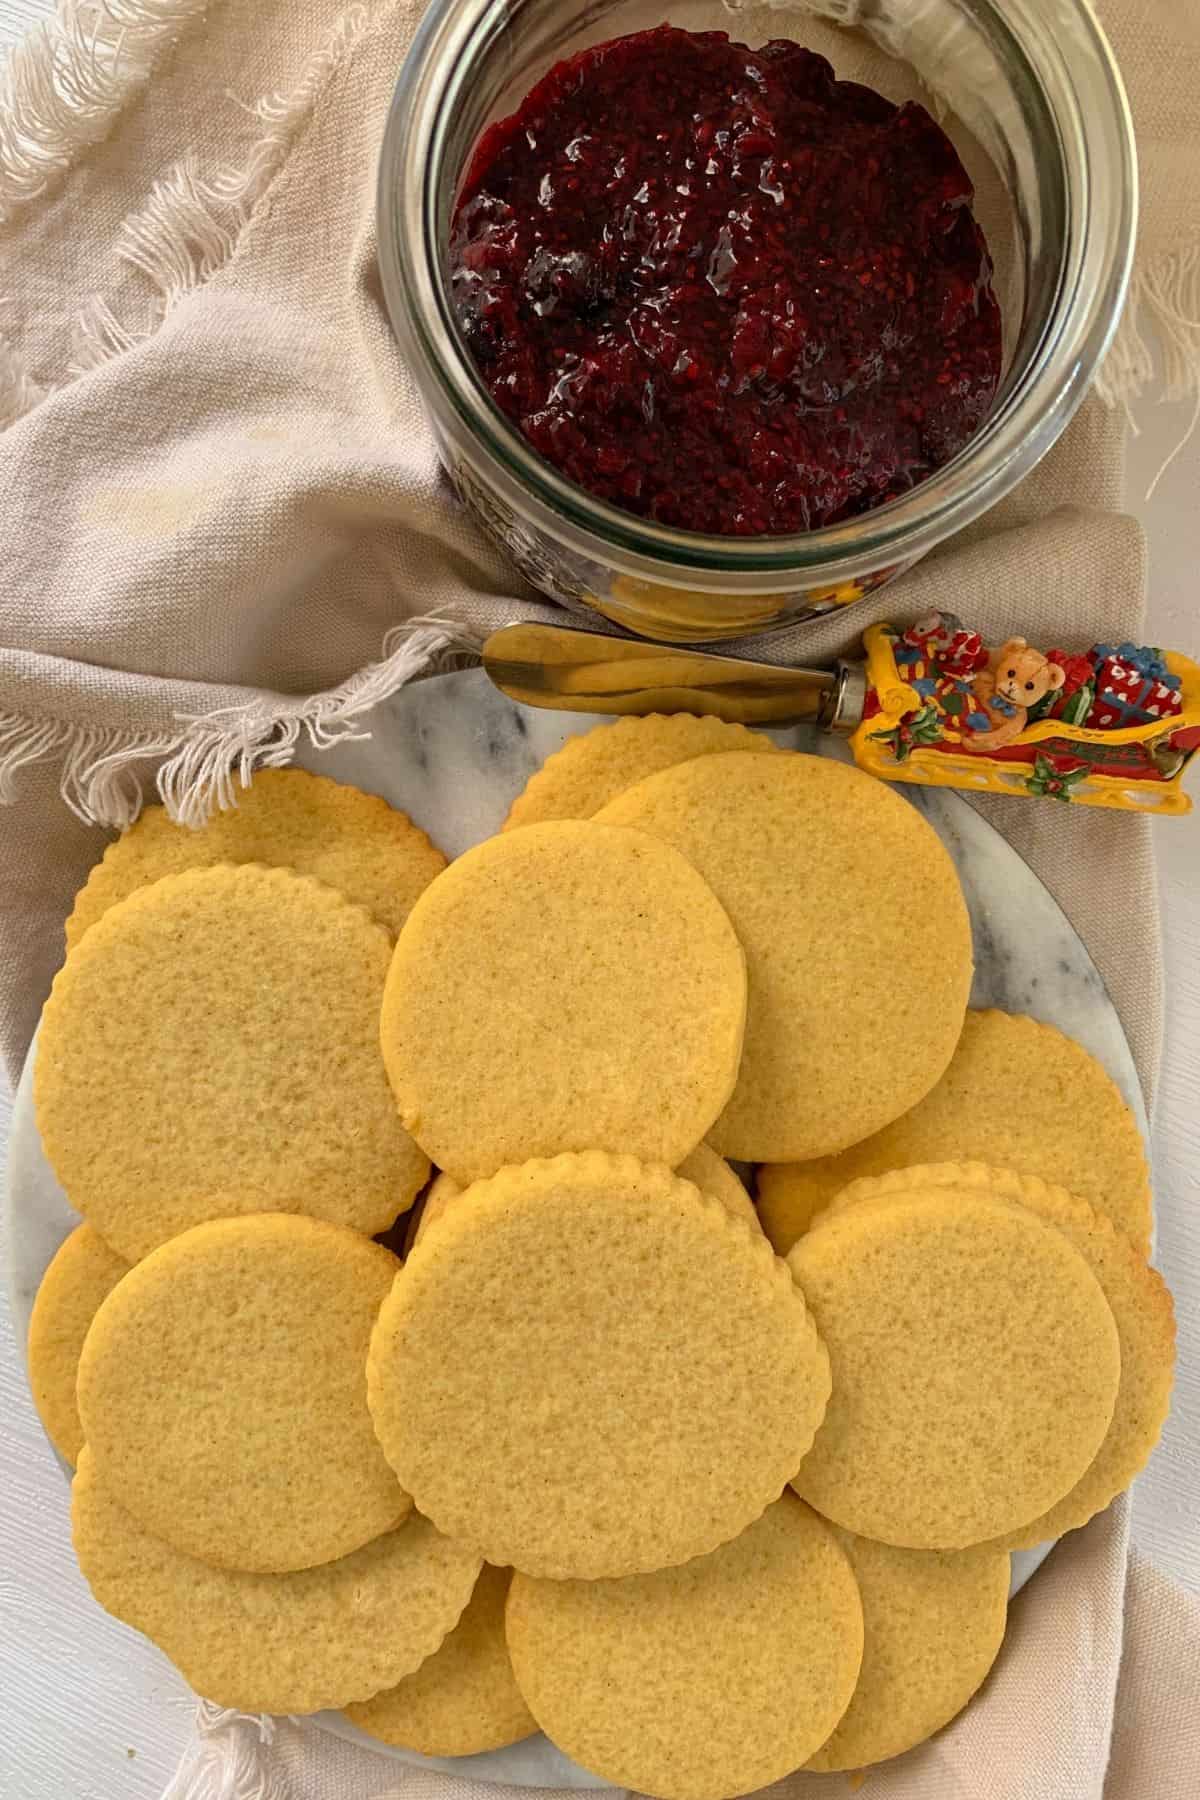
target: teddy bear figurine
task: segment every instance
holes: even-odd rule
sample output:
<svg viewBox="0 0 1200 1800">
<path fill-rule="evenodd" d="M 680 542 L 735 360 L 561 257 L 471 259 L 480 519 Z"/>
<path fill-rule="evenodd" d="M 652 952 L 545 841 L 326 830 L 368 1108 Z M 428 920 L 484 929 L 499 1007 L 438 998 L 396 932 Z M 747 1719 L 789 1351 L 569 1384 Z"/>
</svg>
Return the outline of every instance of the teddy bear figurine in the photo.
<svg viewBox="0 0 1200 1800">
<path fill-rule="evenodd" d="M 1024 730 L 1030 710 L 1046 695 L 1063 688 L 1066 672 L 1019 636 L 1006 641 L 997 652 L 990 654 L 987 667 L 976 674 L 971 685 L 972 706 L 963 721 L 963 748 L 972 751 L 990 751 L 1010 745 Z"/>
</svg>

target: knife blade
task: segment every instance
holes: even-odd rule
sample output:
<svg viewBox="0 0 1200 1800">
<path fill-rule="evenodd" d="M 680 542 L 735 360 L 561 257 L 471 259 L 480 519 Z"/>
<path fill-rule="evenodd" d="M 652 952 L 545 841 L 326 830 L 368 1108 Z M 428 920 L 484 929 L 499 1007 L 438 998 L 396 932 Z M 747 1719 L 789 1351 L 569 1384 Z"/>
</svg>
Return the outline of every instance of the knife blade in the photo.
<svg viewBox="0 0 1200 1800">
<path fill-rule="evenodd" d="M 851 732 L 859 721 L 866 684 L 861 665 L 842 662 L 833 667 L 789 668 L 699 651 L 664 646 L 563 626 L 518 621 L 494 631 L 483 645 L 483 665 L 493 683 L 511 699 L 530 706 L 562 710 L 633 715 L 683 711 L 741 723 L 772 724 L 811 722 L 826 730 Z"/>
</svg>

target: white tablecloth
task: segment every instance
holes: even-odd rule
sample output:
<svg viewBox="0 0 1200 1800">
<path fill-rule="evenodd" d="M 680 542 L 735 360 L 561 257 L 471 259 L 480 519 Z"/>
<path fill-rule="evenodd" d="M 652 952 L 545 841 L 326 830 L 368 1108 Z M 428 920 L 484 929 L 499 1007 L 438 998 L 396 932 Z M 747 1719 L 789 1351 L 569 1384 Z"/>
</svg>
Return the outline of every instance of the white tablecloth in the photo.
<svg viewBox="0 0 1200 1800">
<path fill-rule="evenodd" d="M 0 1795 L 5 1800 L 158 1800 L 190 1726 L 191 1698 L 170 1666 L 139 1637 L 98 1611 L 76 1569 L 70 1549 L 66 1486 L 34 1415 L 6 1308 L 0 1298 Z M 1136 1491 L 1135 1532 L 1144 1549 L 1172 1576 L 1200 1592 L 1200 1215 L 1200 961 L 1200 825 L 1190 820 L 1157 822 L 1168 983 L 1165 1056 L 1154 1141 L 1159 1261 L 1175 1293 L 1180 1320 L 1180 1382 L 1165 1440 Z M 1139 508 L 1152 546 L 1149 639 L 1196 653 L 1200 647 L 1195 581 L 1195 497 L 1200 479 L 1200 441 L 1195 441 L 1164 477 L 1153 500 Z M 1131 494 L 1141 494 L 1188 422 L 1181 409 L 1143 408 L 1130 460 Z M 47 0 L 0 0 L 0 47 L 27 20 L 48 9 Z M 0 1168 L 7 1122 L 7 1099 L 0 1091 Z"/>
</svg>

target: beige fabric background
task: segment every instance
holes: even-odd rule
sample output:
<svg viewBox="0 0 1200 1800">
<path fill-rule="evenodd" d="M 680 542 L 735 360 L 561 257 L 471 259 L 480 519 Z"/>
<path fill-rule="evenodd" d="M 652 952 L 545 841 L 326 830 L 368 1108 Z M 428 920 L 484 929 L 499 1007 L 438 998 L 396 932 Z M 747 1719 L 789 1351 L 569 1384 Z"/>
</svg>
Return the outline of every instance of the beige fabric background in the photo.
<svg viewBox="0 0 1200 1800">
<path fill-rule="evenodd" d="M 375 260 L 372 175 L 388 97 L 420 9 L 417 0 L 379 0 L 344 10 L 326 0 L 65 0 L 58 23 L 17 53 L 0 85 L 0 795 L 0 1052 L 15 1073 L 61 951 L 61 922 L 87 865 L 157 772 L 167 795 L 219 801 L 230 772 L 286 757 L 298 734 L 334 735 L 433 656 L 446 634 L 410 623 L 435 611 L 475 634 L 532 599 L 452 501 L 384 315 Z M 934 1744 L 868 1780 L 871 1796 L 1181 1800 L 1196 1793 L 1198 1628 L 1174 1590 L 1126 1558 L 1126 1511 L 1122 1505 L 1063 1545 L 1016 1607 L 1005 1653 L 981 1701 Z M 1121 507 L 1121 416 L 1093 399 L 1033 477 L 985 520 L 872 603 L 769 650 L 817 660 L 878 616 L 947 604 L 999 639 L 1016 629 L 1043 645 L 1139 635 L 1144 547 Z M 1200 358 L 1200 172 L 1195 117 L 1200 81 L 1200 9 L 1190 0 L 1106 0 L 1138 111 L 1146 196 L 1135 311 L 1107 371 L 1107 388 L 1129 394 L 1148 376 L 1143 328 L 1153 318 L 1174 356 L 1168 374 L 1184 392 Z M 998 799 L 987 810 L 1067 907 L 1112 989 L 1150 1094 L 1158 1051 L 1161 979 L 1146 823 L 1135 818 Z M 280 1800 L 378 1800 L 432 1784 L 296 1725 L 280 1725 L 269 1744 L 251 1722 L 209 1715 L 198 1761 L 227 1771 L 208 1791 L 187 1771 L 176 1794 L 276 1794 Z M 816 1793 L 816 1777 L 783 1786 Z M 850 17 L 857 0 L 827 0 Z"/>
</svg>

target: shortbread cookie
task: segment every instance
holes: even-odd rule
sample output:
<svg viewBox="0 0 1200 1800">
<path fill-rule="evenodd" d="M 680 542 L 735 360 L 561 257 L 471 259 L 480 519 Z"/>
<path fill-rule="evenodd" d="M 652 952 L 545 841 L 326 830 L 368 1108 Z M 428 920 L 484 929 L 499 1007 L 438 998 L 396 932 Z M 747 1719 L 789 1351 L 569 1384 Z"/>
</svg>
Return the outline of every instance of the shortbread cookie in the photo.
<svg viewBox="0 0 1200 1800">
<path fill-rule="evenodd" d="M 728 1163 L 704 1142 L 678 1165 L 677 1174 L 695 1184 L 702 1192 L 717 1198 L 731 1215 L 742 1218 L 757 1230 L 761 1230 L 756 1209 L 742 1182 Z"/>
<path fill-rule="evenodd" d="M 593 1152 L 508 1168 L 461 1196 L 417 1245 L 379 1314 L 368 1361 L 368 1395 L 378 1435 L 402 1485 L 440 1529 L 477 1547 L 488 1561 L 555 1578 L 615 1576 L 663 1567 L 709 1551 L 758 1518 L 798 1468 L 821 1419 L 829 1392 L 828 1362 L 798 1290 L 761 1235 L 665 1168 Z"/>
<path fill-rule="evenodd" d="M 705 1144 L 700 1144 L 679 1166 L 676 1173 L 695 1184 L 701 1191 L 721 1201 L 727 1211 L 758 1228 L 758 1214 L 744 1186 L 730 1166 Z M 442 1171 L 433 1181 L 426 1196 L 413 1241 L 419 1242 L 427 1229 L 464 1190 L 449 1176 Z"/>
<path fill-rule="evenodd" d="M 609 1581 L 548 1581 L 515 1575 L 508 1607 L 508 1641 L 519 1686 L 540 1726 L 560 1749 L 613 1785 L 671 1800 L 720 1800 L 766 1786 L 804 1763 L 827 1738 L 850 1703 L 863 1654 L 863 1611 L 851 1565 L 831 1530 L 806 1507 L 786 1495 L 730 1543 L 681 1567 Z"/>
<path fill-rule="evenodd" d="M 460 858 L 421 896 L 400 936 L 387 980 L 381 1027 L 384 1058 L 404 1123 L 435 1164 L 464 1184 L 531 1157 L 596 1148 L 674 1166 L 700 1142 L 734 1089 L 747 1003 L 744 957 L 728 918 L 703 880 L 676 851 L 644 835 L 586 822 L 559 821 L 492 838 Z"/>
<path fill-rule="evenodd" d="M 435 1176 L 425 1195 L 407 1253 L 420 1242 L 430 1227 L 465 1190 L 454 1178 L 442 1171 Z"/>
<path fill-rule="evenodd" d="M 85 1341 L 79 1367 L 78 1402 L 84 1433 L 103 1485 L 143 1526 L 179 1550 L 222 1567 L 265 1572 L 299 1570 L 343 1556 L 399 1523 L 411 1508 L 377 1444 L 367 1406 L 365 1360 L 375 1317 L 400 1265 L 390 1252 L 345 1228 L 297 1216 L 263 1215 L 202 1225 L 168 1243 L 131 1270 L 99 1309 Z"/>
<path fill-rule="evenodd" d="M 82 938 L 57 977 L 41 1021 L 34 1086 L 38 1122 L 47 1155 L 69 1198 L 116 1252 L 133 1262 L 189 1226 L 217 1217 L 272 1211 L 308 1213 L 370 1233 L 386 1229 L 410 1204 L 428 1176 L 428 1164 L 396 1117 L 378 1045 L 378 1017 L 390 955 L 388 934 L 363 911 L 314 879 L 256 865 L 195 870 L 166 878 L 112 907 Z"/>
<path fill-rule="evenodd" d="M 861 1669 L 851 1703 L 833 1733 L 805 1766 L 816 1771 L 853 1770 L 891 1758 L 926 1740 L 959 1713 L 982 1684 L 999 1651 L 1005 1632 L 1011 1561 L 1005 1551 L 989 1546 L 946 1552 L 900 1549 L 839 1531 L 838 1540 L 848 1556 L 860 1591 L 864 1620 L 864 1649 Z"/>
<path fill-rule="evenodd" d="M 784 1257 L 828 1205 L 837 1189 L 829 1189 L 830 1173 L 855 1154 L 853 1147 L 848 1151 L 803 1162 L 764 1163 L 756 1170 L 755 1197 L 761 1227 L 779 1256 Z"/>
<path fill-rule="evenodd" d="M 831 1211 L 794 1246 L 787 1260 L 829 1349 L 833 1389 L 824 1423 L 794 1482 L 797 1491 L 828 1518 L 859 1534 L 909 1548 L 958 1549 L 1009 1533 L 1045 1511 L 1073 1487 L 1099 1450 L 1113 1416 L 1120 1371 L 1119 1339 L 1111 1308 L 1085 1259 L 1060 1231 L 1028 1211 L 987 1195 L 931 1190 Z"/>
<path fill-rule="evenodd" d="M 29 1381 L 32 1395 L 47 1436 L 62 1457 L 74 1466 L 84 1441 L 76 1401 L 76 1378 L 82 1345 L 98 1308 L 129 1267 L 90 1226 L 80 1225 L 64 1240 L 45 1272 L 32 1308 L 27 1344 Z"/>
<path fill-rule="evenodd" d="M 919 1101 L 943 1074 L 961 1031 L 972 975 L 971 935 L 967 911 L 952 862 L 936 834 L 910 804 L 878 780 L 829 759 L 795 754 L 733 754 L 702 757 L 655 774 L 605 807 L 597 821 L 650 832 L 681 851 L 708 882 L 729 914 L 747 955 L 749 987 L 745 1044 L 737 1088 L 707 1139 L 721 1155 L 753 1161 L 775 1161 L 829 1154 L 880 1128 Z M 913 949 L 920 942 L 930 953 L 914 968 Z"/>
<path fill-rule="evenodd" d="M 570 739 L 541 766 L 514 801 L 502 830 L 553 819 L 587 819 L 625 790 L 658 771 L 699 756 L 736 751 L 772 751 L 775 747 L 766 734 L 716 718 L 676 713 L 621 718 Z"/>
<path fill-rule="evenodd" d="M 852 1184 L 837 1198 L 835 1209 L 910 1192 L 986 1193 L 1026 1207 L 1063 1233 L 1093 1270 L 1113 1313 L 1120 1344 L 1120 1379 L 1112 1421 L 1095 1457 L 1071 1489 L 1048 1510 L 1004 1537 L 1006 1548 L 1024 1549 L 1084 1525 L 1126 1488 L 1145 1465 L 1158 1440 L 1169 1409 L 1175 1358 L 1175 1318 L 1170 1294 L 1160 1275 L 1108 1218 L 1076 1197 L 1035 1178 L 974 1164 L 944 1164 L 910 1169 Z"/>
<path fill-rule="evenodd" d="M 355 1726 L 381 1741 L 434 1756 L 461 1756 L 502 1748 L 537 1732 L 538 1726 L 517 1688 L 505 1638 L 505 1607 L 512 1571 L 484 1565 L 465 1613 L 439 1650 L 410 1675 L 366 1701 L 346 1708 L 346 1716 Z"/>
<path fill-rule="evenodd" d="M 72 1489 L 72 1520 L 76 1555 L 96 1599 L 108 1612 L 146 1635 L 169 1657 L 196 1692 L 220 1706 L 248 1713 L 299 1714 L 344 1706 L 401 1680 L 436 1653 L 463 1613 L 481 1563 L 464 1545 L 452 1543 L 419 1516 L 337 1560 L 291 1574 L 261 1574 L 218 1568 L 178 1551 L 144 1529 L 110 1493 L 86 1447 Z"/>
<path fill-rule="evenodd" d="M 202 829 L 190 829 L 174 823 L 162 806 L 150 806 L 106 851 L 77 897 L 65 930 L 68 951 L 109 907 L 164 876 L 218 864 L 258 863 L 312 875 L 366 909 L 395 935 L 419 894 L 446 865 L 446 858 L 408 817 L 377 797 L 298 768 L 259 771 L 229 809 L 215 812 Z"/>
<path fill-rule="evenodd" d="M 1149 1242 L 1151 1196 L 1145 1152 L 1137 1120 L 1107 1072 L 1087 1051 L 1055 1029 L 1024 1016 L 986 1011 L 968 1013 L 957 1049 L 942 1079 L 915 1107 L 881 1131 L 837 1155 L 807 1162 L 767 1166 L 758 1173 L 758 1199 L 763 1226 L 779 1254 L 784 1255 L 816 1216 L 847 1183 L 917 1164 L 971 1160 L 1036 1176 L 1070 1190 L 1112 1219 L 1144 1252 Z"/>
</svg>

